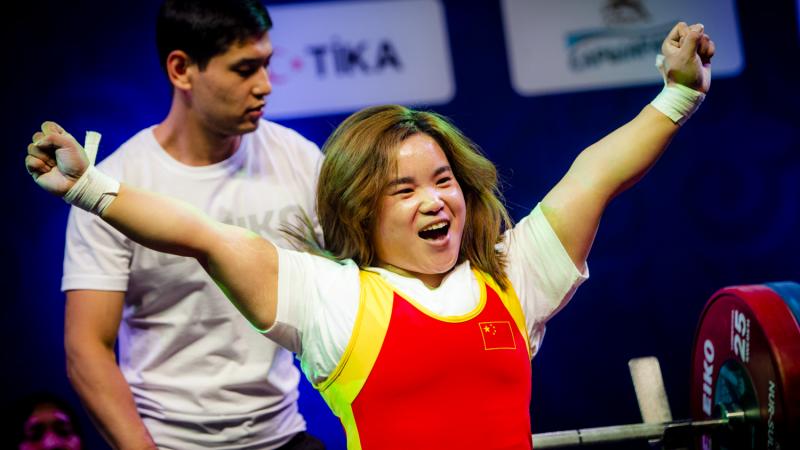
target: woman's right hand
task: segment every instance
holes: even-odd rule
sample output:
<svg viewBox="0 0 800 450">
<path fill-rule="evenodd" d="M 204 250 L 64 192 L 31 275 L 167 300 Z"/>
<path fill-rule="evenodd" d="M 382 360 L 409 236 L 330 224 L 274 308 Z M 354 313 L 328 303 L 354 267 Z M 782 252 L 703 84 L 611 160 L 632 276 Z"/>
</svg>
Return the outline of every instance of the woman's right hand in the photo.
<svg viewBox="0 0 800 450">
<path fill-rule="evenodd" d="M 32 138 L 32 143 L 28 145 L 25 161 L 26 168 L 37 184 L 48 192 L 58 196 L 63 197 L 90 166 L 90 162 L 82 147 L 74 138 L 55 122 L 45 121 L 41 127 L 41 131 L 35 133 Z"/>
</svg>

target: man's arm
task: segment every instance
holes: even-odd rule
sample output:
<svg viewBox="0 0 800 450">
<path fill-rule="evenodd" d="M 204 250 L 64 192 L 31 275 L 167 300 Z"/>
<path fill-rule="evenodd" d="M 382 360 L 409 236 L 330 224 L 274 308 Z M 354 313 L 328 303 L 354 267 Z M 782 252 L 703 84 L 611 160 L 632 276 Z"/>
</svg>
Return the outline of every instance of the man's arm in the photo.
<svg viewBox="0 0 800 450">
<path fill-rule="evenodd" d="M 679 125 L 652 106 L 648 104 L 637 117 L 586 149 L 578 156 L 566 174 L 545 197 L 542 202 L 542 211 L 561 241 L 573 262 L 582 270 L 596 233 L 602 213 L 613 198 L 639 181 L 656 162 L 679 129 Z M 661 46 L 665 61 L 665 78 L 668 84 L 679 84 L 703 93 L 708 91 L 710 84 L 710 60 L 714 52 L 714 44 L 703 31 L 702 25 L 688 26 L 684 23 L 678 23 Z"/>
<path fill-rule="evenodd" d="M 71 382 L 101 433 L 113 448 L 127 450 L 156 449 L 155 444 L 145 427 L 136 409 L 131 391 L 117 364 L 114 349 L 124 301 L 124 293 L 115 291 L 74 290 L 66 292 L 65 345 L 67 360 L 67 372 Z"/>
</svg>

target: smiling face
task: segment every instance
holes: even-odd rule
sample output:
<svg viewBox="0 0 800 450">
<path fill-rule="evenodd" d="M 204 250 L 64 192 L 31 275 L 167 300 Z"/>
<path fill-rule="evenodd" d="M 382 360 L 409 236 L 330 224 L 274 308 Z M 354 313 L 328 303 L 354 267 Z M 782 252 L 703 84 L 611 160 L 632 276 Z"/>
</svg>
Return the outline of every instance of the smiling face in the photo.
<svg viewBox="0 0 800 450">
<path fill-rule="evenodd" d="M 379 202 L 379 210 L 373 237 L 378 266 L 405 273 L 419 278 L 428 286 L 438 286 L 443 278 L 457 264 L 466 217 L 466 206 L 462 190 L 454 176 L 447 157 L 437 142 L 427 134 L 417 133 L 402 141 L 395 151 L 396 176 L 389 180 Z"/>
<path fill-rule="evenodd" d="M 267 69 L 273 51 L 268 32 L 260 36 L 233 43 L 225 52 L 211 58 L 205 68 L 201 70 L 197 64 L 190 65 L 189 70 L 191 108 L 198 120 L 205 124 L 207 128 L 227 136 L 238 135 L 253 131 L 257 128 L 266 100 L 272 89 Z"/>
<path fill-rule="evenodd" d="M 460 261 L 469 261 L 471 266 L 492 276 L 502 289 L 506 289 L 505 256 L 496 248 L 503 231 L 512 225 L 498 194 L 496 168 L 481 153 L 478 147 L 445 118 L 432 112 L 418 111 L 397 105 L 383 105 L 366 108 L 351 115 L 336 128 L 323 147 L 324 158 L 319 175 L 316 209 L 324 234 L 324 247 L 298 234 L 299 245 L 313 253 L 338 260 L 352 259 L 360 268 L 380 267 L 418 278 L 429 286 L 438 286 L 446 274 Z"/>
</svg>

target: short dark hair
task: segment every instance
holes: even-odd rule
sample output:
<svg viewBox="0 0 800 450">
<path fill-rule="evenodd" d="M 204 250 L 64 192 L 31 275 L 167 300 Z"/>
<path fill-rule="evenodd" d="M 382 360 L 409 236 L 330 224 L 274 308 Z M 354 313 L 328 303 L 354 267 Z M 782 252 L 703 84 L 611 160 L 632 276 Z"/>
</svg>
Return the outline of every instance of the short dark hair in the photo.
<svg viewBox="0 0 800 450">
<path fill-rule="evenodd" d="M 272 27 L 272 21 L 264 5 L 258 0 L 165 0 L 160 9 L 156 25 L 156 40 L 161 67 L 166 71 L 166 59 L 170 52 L 177 50 L 183 50 L 200 69 L 204 70 L 211 58 L 225 52 L 232 44 L 244 41 L 252 37 L 260 37 Z"/>
</svg>

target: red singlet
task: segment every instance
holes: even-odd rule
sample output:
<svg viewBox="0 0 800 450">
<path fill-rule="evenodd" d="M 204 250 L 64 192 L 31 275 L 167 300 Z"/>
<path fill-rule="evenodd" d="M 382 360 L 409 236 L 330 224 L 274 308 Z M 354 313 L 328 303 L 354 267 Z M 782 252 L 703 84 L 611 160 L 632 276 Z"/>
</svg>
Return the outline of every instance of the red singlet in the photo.
<svg viewBox="0 0 800 450">
<path fill-rule="evenodd" d="M 317 387 L 345 428 L 348 450 L 499 449 L 531 449 L 529 406 L 531 387 L 530 354 L 523 312 L 512 288 L 504 293 L 488 275 L 475 271 L 481 290 L 480 302 L 473 311 L 459 317 L 440 317 L 396 290 L 376 273 L 362 271 L 360 305 L 353 333 L 340 363 L 328 379 Z"/>
</svg>

